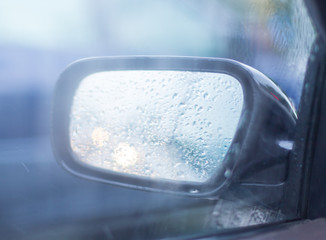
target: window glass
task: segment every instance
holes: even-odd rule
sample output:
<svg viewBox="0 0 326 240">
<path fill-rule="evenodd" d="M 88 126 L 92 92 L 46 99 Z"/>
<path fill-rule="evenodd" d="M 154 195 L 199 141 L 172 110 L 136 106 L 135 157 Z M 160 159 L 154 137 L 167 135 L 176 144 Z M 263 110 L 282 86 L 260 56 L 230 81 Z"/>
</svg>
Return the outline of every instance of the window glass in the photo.
<svg viewBox="0 0 326 240">
<path fill-rule="evenodd" d="M 15 0 L 0 2 L 0 79 L 3 84 L 0 90 L 1 96 L 15 103 L 15 109 L 8 110 L 7 101 L 1 101 L 1 115 L 7 114 L 8 118 L 1 119 L 0 136 L 11 137 L 49 133 L 49 109 L 50 95 L 58 75 L 68 64 L 77 59 L 91 56 L 128 55 L 176 55 L 222 57 L 234 59 L 256 68 L 274 80 L 292 100 L 294 105 L 298 107 L 307 60 L 311 45 L 314 39 L 314 32 L 302 1 L 266 0 L 215 1 L 211 0 L 199 1 L 150 1 L 146 0 L 138 1 L 129 0 L 119 1 L 84 0 L 80 1 L 55 1 L 45 2 L 38 0 L 26 1 Z M 19 121 L 22 116 L 25 120 L 24 125 Z"/>
<path fill-rule="evenodd" d="M 6 230 L 24 236 L 25 232 L 36 230 L 41 231 L 50 226 L 58 226 L 63 223 L 69 224 L 84 221 L 88 223 L 100 219 L 119 219 L 109 228 L 104 226 L 106 236 L 128 233 L 122 229 L 137 227 L 141 230 L 132 233 L 137 237 L 140 232 L 163 237 L 198 233 L 271 222 L 294 218 L 291 214 L 280 212 L 278 204 L 287 200 L 278 195 L 278 201 L 266 203 L 270 199 L 259 199 L 260 188 L 256 188 L 250 193 L 260 201 L 260 207 L 239 200 L 239 196 L 229 196 L 228 201 L 184 199 L 170 195 L 125 189 L 73 177 L 58 166 L 52 153 L 50 140 L 52 95 L 56 80 L 68 64 L 80 58 L 99 56 L 126 55 L 169 55 L 231 58 L 257 69 L 272 79 L 288 96 L 294 107 L 298 107 L 309 54 L 316 35 L 302 0 L 157 0 L 68 0 L 43 1 L 39 0 L 12 0 L 0 2 L 0 177 L 2 175 L 0 205 L 1 211 L 0 226 L 5 226 Z M 155 216 L 161 213 L 159 220 L 154 224 L 149 215 Z M 73 232 L 75 228 L 66 227 L 66 234 Z M 264 204 L 275 208 L 263 208 Z"/>
</svg>

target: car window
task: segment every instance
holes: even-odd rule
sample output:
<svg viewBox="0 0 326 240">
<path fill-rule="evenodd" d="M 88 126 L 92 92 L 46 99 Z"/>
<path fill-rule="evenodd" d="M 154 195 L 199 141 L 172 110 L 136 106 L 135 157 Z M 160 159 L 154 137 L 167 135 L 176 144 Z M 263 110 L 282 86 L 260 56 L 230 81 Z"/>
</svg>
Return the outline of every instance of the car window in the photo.
<svg viewBox="0 0 326 240">
<path fill-rule="evenodd" d="M 204 1 L 200 3 L 193 1 L 162 1 L 154 2 L 142 1 L 138 2 L 130 1 L 87 1 L 55 2 L 45 3 L 34 0 L 27 3 L 17 0 L 1 3 L 0 30 L 2 36 L 0 41 L 1 53 L 1 78 L 4 83 L 1 92 L 16 101 L 20 98 L 31 98 L 27 100 L 23 99 L 18 104 L 23 110 L 10 110 L 10 118 L 2 119 L 1 135 L 14 136 L 45 133 L 49 132 L 48 118 L 49 98 L 55 82 L 61 71 L 71 62 L 84 57 L 120 55 L 167 55 L 225 57 L 240 61 L 259 70 L 274 80 L 289 97 L 297 108 L 299 102 L 307 59 L 315 35 L 302 1 L 256 1 L 252 0 L 230 1 Z M 26 118 L 25 124 L 18 123 L 14 125 L 10 120 L 20 116 Z M 30 103 L 32 109 L 25 113 L 23 105 Z M 33 98 L 41 99 L 34 104 Z"/>
<path fill-rule="evenodd" d="M 297 217 L 280 211 L 279 204 L 286 201 L 281 193 L 276 202 L 260 199 L 261 206 L 254 206 L 240 200 L 238 196 L 230 196 L 220 201 L 198 200 L 194 199 L 188 200 L 162 193 L 149 193 L 121 188 L 80 179 L 70 175 L 58 166 L 53 155 L 50 140 L 52 101 L 55 83 L 62 71 L 72 62 L 82 58 L 100 56 L 133 55 L 165 55 L 229 58 L 255 68 L 273 80 L 288 97 L 293 107 L 298 108 L 311 48 L 316 36 L 302 0 L 182 0 L 178 1 L 166 0 L 153 1 L 145 0 L 94 0 L 49 1 L 33 0 L 28 1 L 12 0 L 0 2 L 0 172 L 2 178 L 0 204 L 1 209 L 0 224 L 7 232 L 24 235 L 26 231 L 41 230 L 61 223 L 74 224 L 79 221 L 93 223 L 100 219 L 121 219 L 109 229 L 119 229 L 111 235 L 124 234 L 122 229 L 133 229 L 131 224 L 139 214 L 142 224 L 134 234 L 140 238 L 139 232 L 146 231 L 153 236 L 172 236 L 212 231 L 292 219 Z M 149 216 L 160 213 L 162 217 L 158 223 L 154 223 Z M 75 226 L 64 230 L 69 234 L 81 230 Z M 250 194 L 259 196 L 261 188 L 257 186 Z M 288 147 L 293 139 L 286 139 L 281 143 Z M 263 208 L 265 202 L 274 207 Z M 274 176 L 265 176 L 262 172 L 262 178 L 271 178 Z M 180 224 L 180 228 L 170 226 Z M 190 221 L 183 220 L 186 215 Z"/>
</svg>

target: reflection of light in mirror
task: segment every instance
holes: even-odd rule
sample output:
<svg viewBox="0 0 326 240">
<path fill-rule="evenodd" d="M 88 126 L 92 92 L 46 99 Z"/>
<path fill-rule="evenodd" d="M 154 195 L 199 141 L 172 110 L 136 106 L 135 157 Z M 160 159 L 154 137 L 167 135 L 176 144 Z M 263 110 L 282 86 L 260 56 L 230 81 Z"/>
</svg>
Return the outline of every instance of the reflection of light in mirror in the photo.
<svg viewBox="0 0 326 240">
<path fill-rule="evenodd" d="M 92 140 L 94 145 L 99 147 L 103 147 L 106 141 L 107 143 L 108 139 L 108 133 L 105 129 L 101 127 L 98 127 L 94 129 L 92 133 Z"/>
<path fill-rule="evenodd" d="M 172 71 L 113 71 L 96 73 L 86 77 L 80 84 L 74 97 L 71 113 L 70 126 L 71 147 L 77 158 L 87 164 L 112 171 L 126 173 L 146 177 L 159 178 L 182 181 L 205 182 L 221 168 L 225 156 L 230 146 L 238 124 L 243 104 L 243 97 L 242 88 L 239 82 L 231 76 L 219 73 Z"/>
<path fill-rule="evenodd" d="M 140 155 L 135 148 L 131 146 L 127 143 L 120 143 L 114 151 L 112 155 L 112 159 L 119 165 L 123 166 L 124 167 L 128 167 L 128 166 L 136 164 L 136 162 L 140 159 Z"/>
</svg>

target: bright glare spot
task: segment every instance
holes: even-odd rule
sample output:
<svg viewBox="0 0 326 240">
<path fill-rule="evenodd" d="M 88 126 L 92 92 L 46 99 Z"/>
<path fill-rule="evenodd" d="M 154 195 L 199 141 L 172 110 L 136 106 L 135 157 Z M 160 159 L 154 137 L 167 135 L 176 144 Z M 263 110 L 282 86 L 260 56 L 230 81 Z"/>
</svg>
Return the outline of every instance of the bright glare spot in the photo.
<svg viewBox="0 0 326 240">
<path fill-rule="evenodd" d="M 112 155 L 113 160 L 118 164 L 124 167 L 129 167 L 127 166 L 135 165 L 138 160 L 140 159 L 140 155 L 136 150 L 135 148 L 131 146 L 127 143 L 120 143 L 114 151 L 114 152 Z"/>
<path fill-rule="evenodd" d="M 292 141 L 284 140 L 280 140 L 279 142 L 278 140 L 278 145 L 284 149 L 288 150 L 292 150 L 293 148 L 294 142 Z"/>
<path fill-rule="evenodd" d="M 92 138 L 93 144 L 99 147 L 100 147 L 104 146 L 105 142 L 107 142 L 109 137 L 108 134 L 108 133 L 104 128 L 98 127 L 94 129 L 92 133 Z"/>
</svg>

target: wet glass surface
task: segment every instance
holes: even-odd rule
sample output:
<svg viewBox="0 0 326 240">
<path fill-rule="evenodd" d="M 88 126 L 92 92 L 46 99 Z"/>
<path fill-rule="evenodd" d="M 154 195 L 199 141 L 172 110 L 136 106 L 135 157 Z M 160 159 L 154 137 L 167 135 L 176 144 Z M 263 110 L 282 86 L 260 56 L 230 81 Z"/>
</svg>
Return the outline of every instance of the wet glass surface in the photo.
<svg viewBox="0 0 326 240">
<path fill-rule="evenodd" d="M 160 209 L 159 218 L 168 210 L 176 214 L 155 226 L 151 225 L 146 228 L 152 233 L 152 238 L 182 236 L 187 232 L 207 234 L 207 219 L 212 219 L 210 229 L 217 231 L 221 229 L 293 219 L 293 215 L 287 214 L 282 219 L 279 207 L 294 199 L 276 198 L 273 209 L 266 208 L 266 201 L 278 195 L 271 191 L 269 198 L 259 198 L 259 204 L 249 203 L 248 199 L 258 199 L 257 193 L 266 192 L 265 188 L 241 197 L 242 203 L 236 200 L 226 206 L 217 202 L 215 210 L 198 209 L 199 215 L 186 215 L 195 209 L 194 199 L 183 199 L 164 194 L 150 193 L 111 186 L 81 179 L 71 175 L 58 166 L 52 152 L 50 141 L 50 123 L 52 94 L 56 80 L 66 66 L 77 59 L 96 56 L 129 55 L 168 55 L 230 58 L 254 67 L 272 79 L 297 107 L 300 102 L 301 91 L 310 50 L 316 35 L 302 0 L 180 0 L 135 1 L 127 0 L 57 0 L 53 1 L 31 0 L 0 1 L 0 147 L 1 165 L 0 230 L 4 239 L 9 232 L 18 235 L 20 239 L 26 239 L 31 233 L 45 231 L 46 227 L 57 226 L 59 236 L 55 239 L 65 239 L 60 233 L 62 227 L 82 220 L 112 218 L 111 222 L 104 222 L 105 229 L 115 237 L 115 229 L 122 229 L 123 233 L 130 234 L 123 239 L 130 239 L 138 234 L 140 239 L 146 239 L 142 234 L 145 229 L 137 229 L 140 215 L 144 222 L 158 222 L 149 217 Z M 106 137 L 101 128 L 92 128 L 96 141 L 99 145 Z M 128 217 L 137 215 L 137 219 L 128 219 L 134 231 L 125 231 L 127 221 L 116 221 L 120 217 Z M 77 233 L 90 224 L 83 224 L 73 229 Z M 278 217 L 262 217 L 261 209 L 270 214 Z M 196 221 L 194 225 L 183 221 Z M 94 145 L 90 134 L 90 146 Z"/>
<path fill-rule="evenodd" d="M 203 182 L 209 179 L 221 166 L 236 130 L 243 104 L 243 94 L 241 85 L 234 77 L 225 74 L 200 72 L 164 71 L 118 71 L 114 72 L 103 72 L 90 75 L 83 80 L 76 92 L 72 107 L 70 126 L 71 147 L 79 159 L 87 164 L 114 171 L 149 177 L 198 182 Z"/>
</svg>

